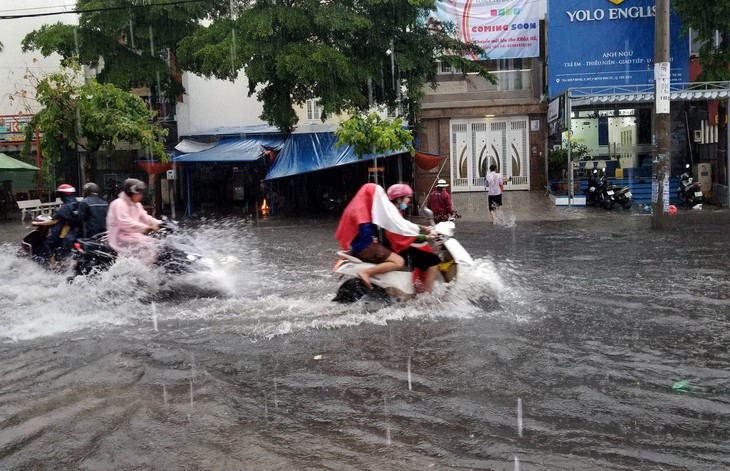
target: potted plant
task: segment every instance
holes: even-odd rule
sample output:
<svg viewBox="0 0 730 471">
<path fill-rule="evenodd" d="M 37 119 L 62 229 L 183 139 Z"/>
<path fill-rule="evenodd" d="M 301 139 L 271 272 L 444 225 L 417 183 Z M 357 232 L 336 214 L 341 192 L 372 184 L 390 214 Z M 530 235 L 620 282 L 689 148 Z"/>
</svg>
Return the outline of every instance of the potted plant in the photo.
<svg viewBox="0 0 730 471">
<path fill-rule="evenodd" d="M 551 183 L 551 190 L 558 193 L 558 187 L 563 192 L 567 194 L 569 176 L 568 173 L 568 149 L 562 146 L 561 148 L 553 149 L 548 152 L 548 178 Z M 590 157 L 590 153 L 589 149 L 586 145 L 573 142 L 571 142 L 571 161 L 576 162 Z"/>
</svg>

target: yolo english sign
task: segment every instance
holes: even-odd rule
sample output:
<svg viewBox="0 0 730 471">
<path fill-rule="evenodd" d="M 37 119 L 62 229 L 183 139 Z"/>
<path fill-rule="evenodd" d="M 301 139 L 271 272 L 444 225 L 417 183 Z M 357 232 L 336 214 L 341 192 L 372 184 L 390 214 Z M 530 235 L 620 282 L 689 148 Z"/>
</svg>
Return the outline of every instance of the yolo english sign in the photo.
<svg viewBox="0 0 730 471">
<path fill-rule="evenodd" d="M 473 60 L 488 59 L 501 59 L 539 57 L 539 3 L 532 0 L 448 0 L 436 2 L 436 10 L 431 16 L 439 21 L 454 24 L 457 38 L 462 41 L 475 43 L 484 49 L 486 53 L 483 57 L 473 56 L 467 57 Z"/>
<path fill-rule="evenodd" d="M 638 85 L 652 84 L 654 80 L 654 50 L 655 0 L 583 0 L 579 2 L 572 0 L 549 0 L 548 5 L 548 80 L 549 96 L 554 97 L 569 88 Z M 688 82 L 689 60 L 689 40 L 681 31 L 680 17 L 670 14 L 670 53 L 671 59 L 670 76 L 671 82 Z"/>
</svg>

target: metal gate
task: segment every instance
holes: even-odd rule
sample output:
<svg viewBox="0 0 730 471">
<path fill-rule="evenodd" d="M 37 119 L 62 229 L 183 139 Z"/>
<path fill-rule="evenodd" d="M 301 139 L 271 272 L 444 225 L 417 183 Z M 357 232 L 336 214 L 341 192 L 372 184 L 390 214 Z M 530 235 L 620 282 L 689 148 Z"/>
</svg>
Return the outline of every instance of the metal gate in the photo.
<svg viewBox="0 0 730 471">
<path fill-rule="evenodd" d="M 529 145 L 528 118 L 524 116 L 467 120 L 452 120 L 450 124 L 451 130 L 451 144 L 450 155 L 451 159 L 452 191 L 483 191 L 485 178 L 490 165 L 496 164 L 504 177 L 512 177 L 512 183 L 505 188 L 517 190 L 529 189 Z"/>
</svg>

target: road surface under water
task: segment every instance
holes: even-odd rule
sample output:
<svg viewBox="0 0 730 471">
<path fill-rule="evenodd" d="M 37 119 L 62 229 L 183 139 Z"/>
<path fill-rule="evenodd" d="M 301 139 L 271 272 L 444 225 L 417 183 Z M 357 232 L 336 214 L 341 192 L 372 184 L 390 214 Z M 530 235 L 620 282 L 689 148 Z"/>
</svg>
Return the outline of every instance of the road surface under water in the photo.
<svg viewBox="0 0 730 471">
<path fill-rule="evenodd" d="M 346 306 L 330 302 L 339 283 L 329 272 L 335 260 L 334 221 L 206 222 L 189 232 L 214 263 L 212 272 L 180 280 L 182 294 L 159 273 L 125 259 L 97 278 L 66 281 L 66 274 L 51 274 L 14 254 L 16 242 L 3 245 L 0 254 L 0 469 L 330 469 L 335 470 L 512 469 L 727 469 L 730 465 L 730 358 L 728 351 L 730 271 L 727 210 L 677 218 L 674 229 L 660 233 L 649 230 L 649 218 L 630 212 L 595 213 L 591 218 L 569 221 L 511 222 L 508 227 L 457 221 L 457 237 L 477 260 L 450 289 L 403 304 L 364 302 Z M 23 232 L 4 225 L 0 233 L 9 241 Z M 218 297 L 199 297 L 216 290 Z"/>
</svg>

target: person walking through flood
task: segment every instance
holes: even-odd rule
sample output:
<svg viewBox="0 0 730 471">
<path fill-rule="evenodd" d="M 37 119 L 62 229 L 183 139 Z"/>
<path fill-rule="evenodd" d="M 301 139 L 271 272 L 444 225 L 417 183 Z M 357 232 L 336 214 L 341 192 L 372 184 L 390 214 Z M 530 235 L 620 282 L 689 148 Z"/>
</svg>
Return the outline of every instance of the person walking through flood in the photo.
<svg viewBox="0 0 730 471">
<path fill-rule="evenodd" d="M 369 289 L 372 289 L 371 276 L 401 269 L 405 266 L 405 259 L 384 246 L 378 240 L 378 234 L 379 228 L 404 236 L 416 236 L 421 232 L 421 228 L 417 225 L 406 220 L 389 200 L 384 189 L 379 185 L 372 183 L 367 183 L 361 187 L 344 210 L 335 234 L 341 248 L 345 250 L 349 250 L 352 255 L 366 262 L 375 263 L 373 267 L 361 271 L 358 275 Z"/>
<path fill-rule="evenodd" d="M 485 188 L 488 193 L 488 205 L 489 213 L 491 218 L 492 224 L 496 224 L 496 211 L 498 207 L 502 206 L 502 197 L 503 187 L 506 182 L 512 180 L 503 177 L 497 170 L 497 166 L 493 163 L 489 168 L 490 171 L 485 179 Z"/>
</svg>

